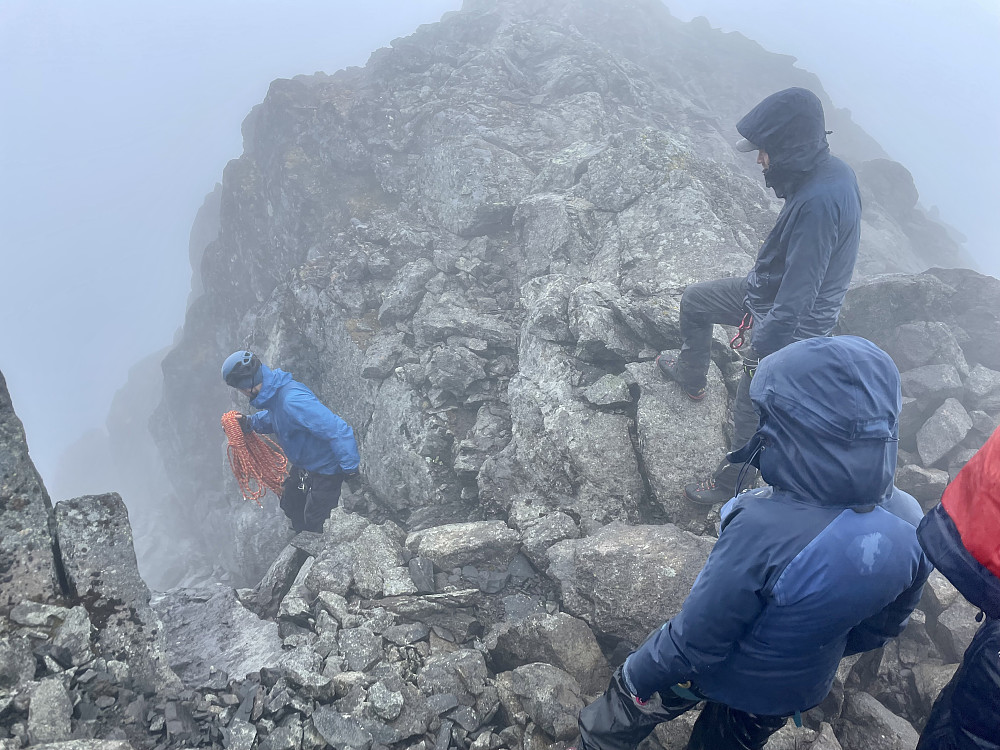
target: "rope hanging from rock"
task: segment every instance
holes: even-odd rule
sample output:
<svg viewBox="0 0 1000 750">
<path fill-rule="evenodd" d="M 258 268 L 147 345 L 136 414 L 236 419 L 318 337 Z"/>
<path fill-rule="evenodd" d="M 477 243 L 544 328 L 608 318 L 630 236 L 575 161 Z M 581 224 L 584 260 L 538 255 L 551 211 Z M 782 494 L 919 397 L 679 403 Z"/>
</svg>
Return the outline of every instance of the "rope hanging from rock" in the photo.
<svg viewBox="0 0 1000 750">
<path fill-rule="evenodd" d="M 261 507 L 260 499 L 269 489 L 280 498 L 284 480 L 287 475 L 287 459 L 277 444 L 271 439 L 251 431 L 244 433 L 239 421 L 241 414 L 236 411 L 229 411 L 220 418 L 228 440 L 227 453 L 232 470 L 244 498 L 255 502 Z"/>
</svg>

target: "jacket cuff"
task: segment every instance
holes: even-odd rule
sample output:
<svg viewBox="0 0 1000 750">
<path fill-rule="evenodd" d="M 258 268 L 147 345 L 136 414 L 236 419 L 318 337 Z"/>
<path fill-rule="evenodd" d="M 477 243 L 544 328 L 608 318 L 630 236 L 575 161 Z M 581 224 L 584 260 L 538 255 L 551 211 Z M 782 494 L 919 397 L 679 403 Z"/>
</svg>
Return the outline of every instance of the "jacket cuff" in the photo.
<svg viewBox="0 0 1000 750">
<path fill-rule="evenodd" d="M 655 693 L 668 684 L 655 662 L 641 648 L 629 656 L 623 666 L 622 674 L 624 682 L 633 695 L 641 700 L 647 700 Z"/>
</svg>

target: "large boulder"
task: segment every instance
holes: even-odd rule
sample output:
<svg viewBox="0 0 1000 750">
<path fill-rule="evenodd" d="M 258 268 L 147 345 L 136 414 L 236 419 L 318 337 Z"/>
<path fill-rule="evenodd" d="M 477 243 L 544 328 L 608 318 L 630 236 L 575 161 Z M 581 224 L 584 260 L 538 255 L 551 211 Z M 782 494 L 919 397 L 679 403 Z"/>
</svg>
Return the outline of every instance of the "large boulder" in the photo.
<svg viewBox="0 0 1000 750">
<path fill-rule="evenodd" d="M 547 573 L 559 583 L 565 610 L 586 621 L 598 635 L 609 636 L 637 645 L 653 630 L 678 613 L 713 545 L 713 540 L 682 531 L 673 525 L 628 527 L 612 524 L 590 537 L 559 542 L 549 550 L 550 565 Z"/>
<path fill-rule="evenodd" d="M 894 714 L 872 696 L 864 692 L 857 692 L 846 695 L 843 713 L 839 722 L 835 725 L 837 738 L 846 750 L 914 750 L 918 740 L 918 734 L 911 724 L 904 719 Z"/>
<path fill-rule="evenodd" d="M 610 675 L 610 668 L 589 626 L 584 622 L 565 613 L 537 614 L 497 624 L 488 635 L 486 643 L 494 669 L 498 672 L 512 670 L 527 664 L 542 662 L 559 668 L 574 677 L 585 694 L 596 695 L 605 689 Z"/>
<path fill-rule="evenodd" d="M 62 563 L 71 596 L 84 604 L 97 630 L 96 645 L 105 657 L 125 664 L 133 682 L 143 689 L 168 691 L 180 689 L 179 677 L 169 668 L 163 625 L 149 605 L 150 593 L 138 572 L 127 511 L 120 495 L 112 494 L 86 496 L 61 502 L 55 508 L 56 525 Z"/>
<path fill-rule="evenodd" d="M 58 581 L 57 564 L 53 551 L 53 539 L 50 531 L 52 503 L 29 455 L 23 427 L 14 410 L 5 380 L 0 372 L 0 615 L 8 613 L 13 606 L 24 600 L 45 602 L 55 600 L 61 593 Z"/>
<path fill-rule="evenodd" d="M 520 535 L 501 521 L 483 521 L 439 526 L 412 533 L 407 537 L 406 546 L 422 558 L 431 560 L 438 568 L 446 571 L 472 564 L 481 564 L 504 567 L 510 563 L 520 546 Z"/>
<path fill-rule="evenodd" d="M 700 511 L 684 499 L 683 488 L 686 483 L 709 476 L 725 456 L 727 396 L 719 370 L 714 364 L 710 367 L 706 399 L 697 403 L 693 402 L 676 383 L 665 381 L 654 363 L 630 364 L 629 370 L 639 387 L 637 418 L 638 443 L 643 465 L 656 500 L 671 521 L 682 526 L 698 517 L 704 522 L 704 510 Z"/>
<path fill-rule="evenodd" d="M 170 665 L 188 687 L 199 687 L 208 683 L 218 671 L 239 680 L 266 667 L 278 667 L 283 664 L 285 654 L 278 626 L 275 622 L 261 619 L 241 604 L 230 587 L 218 584 L 198 590 L 174 590 L 154 597 L 151 604 L 163 624 L 166 635 L 166 650 Z"/>
</svg>

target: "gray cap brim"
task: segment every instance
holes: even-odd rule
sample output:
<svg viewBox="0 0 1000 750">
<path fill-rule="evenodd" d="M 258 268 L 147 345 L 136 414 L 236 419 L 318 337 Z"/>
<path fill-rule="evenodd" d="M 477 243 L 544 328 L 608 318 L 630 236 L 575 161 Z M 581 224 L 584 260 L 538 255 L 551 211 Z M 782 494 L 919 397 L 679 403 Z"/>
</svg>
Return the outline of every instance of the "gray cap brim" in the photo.
<svg viewBox="0 0 1000 750">
<path fill-rule="evenodd" d="M 736 143 L 735 147 L 737 151 L 744 152 L 749 152 L 759 150 L 757 146 L 748 140 L 744 138 Z"/>
</svg>

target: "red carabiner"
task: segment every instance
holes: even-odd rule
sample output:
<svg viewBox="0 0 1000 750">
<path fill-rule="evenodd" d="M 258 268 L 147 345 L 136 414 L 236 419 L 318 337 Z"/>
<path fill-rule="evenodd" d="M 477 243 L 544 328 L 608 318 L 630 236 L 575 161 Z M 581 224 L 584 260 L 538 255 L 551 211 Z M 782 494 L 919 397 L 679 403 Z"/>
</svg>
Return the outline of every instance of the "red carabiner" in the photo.
<svg viewBox="0 0 1000 750">
<path fill-rule="evenodd" d="M 736 335 L 730 340 L 730 347 L 735 350 L 740 349 L 745 343 L 745 339 L 746 335 L 753 325 L 753 318 L 751 313 L 746 313 L 741 321 Z"/>
</svg>

